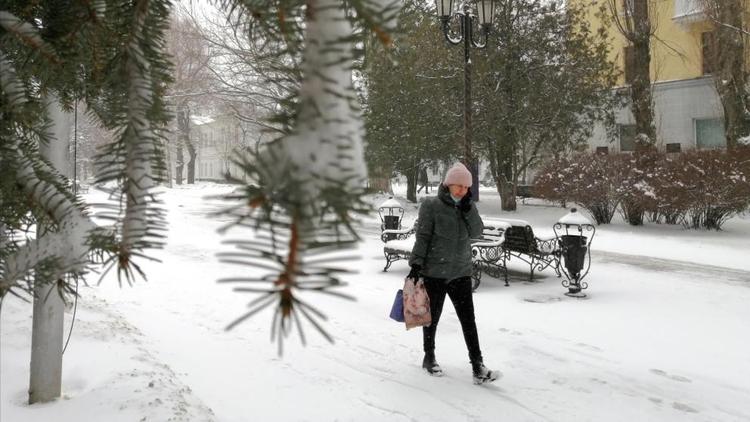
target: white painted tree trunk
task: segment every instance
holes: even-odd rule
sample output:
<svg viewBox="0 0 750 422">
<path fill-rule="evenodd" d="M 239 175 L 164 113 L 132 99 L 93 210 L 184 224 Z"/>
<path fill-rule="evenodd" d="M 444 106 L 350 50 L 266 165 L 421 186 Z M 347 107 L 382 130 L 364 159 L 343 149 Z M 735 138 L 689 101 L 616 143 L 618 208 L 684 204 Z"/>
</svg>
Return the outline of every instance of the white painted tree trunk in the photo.
<svg viewBox="0 0 750 422">
<path fill-rule="evenodd" d="M 33 315 L 29 397 L 29 403 L 45 402 L 54 400 L 60 397 L 61 392 L 63 332 L 63 313 L 64 305 L 56 287 L 56 283 L 49 283 L 36 286 L 35 293 Z"/>
<path fill-rule="evenodd" d="M 33 314 L 29 396 L 29 403 L 46 402 L 60 398 L 61 392 L 63 333 L 63 319 L 64 303 L 57 289 L 57 283 L 36 283 Z M 71 118 L 70 113 L 66 113 L 61 109 L 56 96 L 51 95 L 47 106 L 49 115 L 53 123 L 51 128 L 52 134 L 49 145 L 40 147 L 40 152 L 60 173 L 69 175 L 69 149 L 71 125 Z"/>
</svg>

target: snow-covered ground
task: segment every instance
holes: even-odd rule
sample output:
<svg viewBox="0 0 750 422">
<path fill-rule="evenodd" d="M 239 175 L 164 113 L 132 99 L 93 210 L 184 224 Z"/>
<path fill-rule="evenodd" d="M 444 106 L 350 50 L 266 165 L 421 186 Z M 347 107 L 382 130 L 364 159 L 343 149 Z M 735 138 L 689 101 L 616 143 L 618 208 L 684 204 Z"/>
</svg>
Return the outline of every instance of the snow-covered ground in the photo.
<svg viewBox="0 0 750 422">
<path fill-rule="evenodd" d="M 0 422 L 73 421 L 416 421 L 750 421 L 750 338 L 746 322 L 750 320 L 750 219 L 741 216 L 728 222 L 723 232 L 698 232 L 656 225 L 634 228 L 619 221 L 598 229 L 592 245 L 593 262 L 587 300 L 567 298 L 558 278 L 546 269 L 530 284 L 523 266 L 513 266 L 511 287 L 486 277 L 474 296 L 481 343 L 487 366 L 503 371 L 504 377 L 489 386 L 473 386 L 466 350 L 452 305 L 446 304 L 437 335 L 437 357 L 447 376 L 431 378 L 421 370 L 421 334 L 389 319 L 387 313 L 409 267 L 400 260 L 386 274 L 376 215 L 361 228 L 360 260 L 345 264 L 360 272 L 349 277 L 345 292 L 356 296 L 356 302 L 311 294 L 305 298 L 329 315 L 325 325 L 337 340 L 333 346 L 309 328 L 305 348 L 294 335 L 286 342 L 283 357 L 270 340 L 270 312 L 261 313 L 229 332 L 225 328 L 255 296 L 233 292 L 231 285 L 215 283 L 218 278 L 257 271 L 219 263 L 214 254 L 229 249 L 220 242 L 243 234 L 221 236 L 215 231 L 223 222 L 207 215 L 218 203 L 207 197 L 230 190 L 229 186 L 202 184 L 165 192 L 171 227 L 167 247 L 157 254 L 163 263 L 144 263 L 150 280 L 119 288 L 114 277 L 107 277 L 100 286 L 82 287 L 72 339 L 64 356 L 63 399 L 50 404 L 27 406 L 32 306 L 12 297 L 4 301 L 0 324 Z M 533 201 L 513 213 L 500 213 L 498 195 L 486 188 L 479 206 L 482 215 L 525 219 L 542 233 L 567 211 Z M 414 220 L 416 207 L 408 205 L 406 221 Z M 92 190 L 90 200 L 101 200 L 100 193 Z M 71 311 L 66 316 L 66 330 L 70 325 Z M 376 205 L 387 197 L 372 197 Z"/>
</svg>

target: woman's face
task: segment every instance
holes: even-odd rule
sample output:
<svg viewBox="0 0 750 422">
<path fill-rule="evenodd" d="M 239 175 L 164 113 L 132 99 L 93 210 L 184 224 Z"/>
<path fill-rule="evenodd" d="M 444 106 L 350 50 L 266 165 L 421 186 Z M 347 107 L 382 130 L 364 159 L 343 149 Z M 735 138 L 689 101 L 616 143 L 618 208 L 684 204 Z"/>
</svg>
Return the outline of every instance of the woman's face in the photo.
<svg viewBox="0 0 750 422">
<path fill-rule="evenodd" d="M 452 185 L 448 185 L 449 190 L 451 195 L 456 198 L 462 198 L 465 196 L 468 191 L 469 187 L 455 184 L 450 184 Z"/>
</svg>

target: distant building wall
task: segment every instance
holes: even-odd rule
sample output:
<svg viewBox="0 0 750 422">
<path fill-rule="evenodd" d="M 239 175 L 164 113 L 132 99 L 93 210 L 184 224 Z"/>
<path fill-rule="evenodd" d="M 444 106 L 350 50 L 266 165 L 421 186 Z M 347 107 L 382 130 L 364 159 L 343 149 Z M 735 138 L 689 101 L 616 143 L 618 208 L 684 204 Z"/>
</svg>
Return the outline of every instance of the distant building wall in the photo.
<svg viewBox="0 0 750 422">
<path fill-rule="evenodd" d="M 716 144 L 723 135 L 723 116 L 721 102 L 714 86 L 714 79 L 709 76 L 694 79 L 662 82 L 655 83 L 653 96 L 655 111 L 655 123 L 659 142 L 657 146 L 660 150 L 674 149 L 678 143 L 680 150 L 699 148 L 712 148 L 724 146 Z M 635 134 L 628 130 L 636 124 L 627 107 L 616 111 L 617 130 L 613 139 L 608 138 L 603 125 L 598 123 L 590 140 L 591 150 L 602 152 L 601 148 L 606 147 L 608 152 L 632 151 L 632 138 Z"/>
</svg>

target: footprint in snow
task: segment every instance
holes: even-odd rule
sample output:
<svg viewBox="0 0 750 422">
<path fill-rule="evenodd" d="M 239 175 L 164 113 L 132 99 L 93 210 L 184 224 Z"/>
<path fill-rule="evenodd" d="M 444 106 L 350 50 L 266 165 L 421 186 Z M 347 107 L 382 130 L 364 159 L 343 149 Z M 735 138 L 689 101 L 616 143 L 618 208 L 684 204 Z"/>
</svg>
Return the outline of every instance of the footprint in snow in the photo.
<svg viewBox="0 0 750 422">
<path fill-rule="evenodd" d="M 659 369 L 651 369 L 650 372 L 656 375 L 657 375 L 671 379 L 675 381 L 682 382 L 691 383 L 692 381 L 691 379 L 678 375 L 671 375 L 664 371 Z"/>
<path fill-rule="evenodd" d="M 689 413 L 700 413 L 695 409 L 683 403 L 675 402 L 674 402 L 672 406 L 674 409 Z"/>
<path fill-rule="evenodd" d="M 562 300 L 559 296 L 540 294 L 528 296 L 522 298 L 525 302 L 536 303 L 549 303 L 558 302 Z"/>
<path fill-rule="evenodd" d="M 593 351 L 600 352 L 602 352 L 602 349 L 598 347 L 584 343 L 577 343 L 576 346 Z"/>
</svg>

